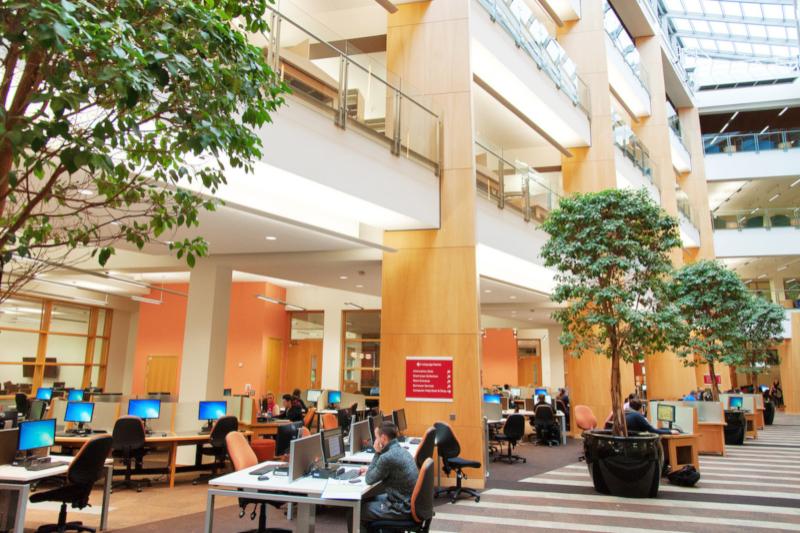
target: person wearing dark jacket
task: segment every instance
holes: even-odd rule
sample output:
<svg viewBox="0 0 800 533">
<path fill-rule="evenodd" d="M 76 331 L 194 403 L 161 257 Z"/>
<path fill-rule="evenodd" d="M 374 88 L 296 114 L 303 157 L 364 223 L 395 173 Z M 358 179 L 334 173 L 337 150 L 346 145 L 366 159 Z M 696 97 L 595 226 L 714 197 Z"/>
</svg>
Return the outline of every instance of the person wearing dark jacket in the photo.
<svg viewBox="0 0 800 533">
<path fill-rule="evenodd" d="M 299 403 L 294 400 L 292 396 L 288 394 L 284 394 L 282 397 L 284 409 L 284 413 L 279 418 L 287 419 L 293 422 L 303 421 L 304 417 L 302 409 Z"/>
<path fill-rule="evenodd" d="M 646 432 L 658 434 L 677 434 L 678 430 L 662 429 L 653 427 L 641 412 L 642 406 L 641 400 L 637 398 L 632 398 L 629 403 L 630 408 L 625 411 L 625 418 L 628 431 Z"/>
</svg>

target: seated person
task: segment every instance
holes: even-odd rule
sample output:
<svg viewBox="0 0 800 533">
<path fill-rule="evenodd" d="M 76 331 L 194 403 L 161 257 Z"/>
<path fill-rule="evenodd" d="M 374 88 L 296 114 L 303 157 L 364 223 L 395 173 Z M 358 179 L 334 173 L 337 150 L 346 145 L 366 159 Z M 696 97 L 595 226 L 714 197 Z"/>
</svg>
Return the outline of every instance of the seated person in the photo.
<svg viewBox="0 0 800 533">
<path fill-rule="evenodd" d="M 377 520 L 402 520 L 411 519 L 411 498 L 419 473 L 413 456 L 400 445 L 396 438 L 398 434 L 397 426 L 391 422 L 383 422 L 375 431 L 375 439 L 374 443 L 375 455 L 370 465 L 359 470 L 360 475 L 366 474 L 365 479 L 367 484 L 381 483 L 382 492 L 372 499 L 362 502 L 361 507 L 361 530 L 365 531 L 366 523 Z M 348 522 L 348 530 L 352 533 L 352 520 L 350 515 Z"/>
<path fill-rule="evenodd" d="M 283 402 L 284 412 L 279 418 L 287 419 L 293 422 L 303 421 L 304 417 L 302 409 L 297 401 L 289 394 L 284 394 L 282 398 Z"/>
<path fill-rule="evenodd" d="M 540 405 L 544 405 L 551 408 L 552 410 L 552 406 L 546 402 L 546 397 L 543 393 L 537 396 L 537 401 L 534 406 L 534 412 Z"/>
<path fill-rule="evenodd" d="M 636 393 L 630 393 L 627 398 L 625 403 L 623 407 L 623 409 L 627 409 L 626 410 L 630 408 L 630 401 L 633 399 L 638 397 Z"/>
<path fill-rule="evenodd" d="M 697 401 L 697 399 L 694 391 L 690 391 L 688 394 L 683 397 L 683 401 Z"/>
<path fill-rule="evenodd" d="M 303 412 L 304 414 L 307 410 L 307 409 L 306 405 L 302 399 L 301 397 L 301 393 L 300 389 L 297 389 L 297 388 L 293 390 L 292 395 L 293 399 L 297 401 Z"/>
<path fill-rule="evenodd" d="M 274 394 L 271 392 L 267 392 L 265 397 L 262 401 L 262 411 L 266 414 L 273 417 L 280 417 L 280 409 L 275 400 Z"/>
<path fill-rule="evenodd" d="M 678 430 L 671 430 L 665 428 L 661 429 L 653 427 L 641 412 L 642 408 L 642 403 L 640 399 L 635 398 L 630 401 L 630 408 L 625 411 L 625 418 L 628 431 L 648 432 L 658 434 L 678 434 Z"/>
</svg>

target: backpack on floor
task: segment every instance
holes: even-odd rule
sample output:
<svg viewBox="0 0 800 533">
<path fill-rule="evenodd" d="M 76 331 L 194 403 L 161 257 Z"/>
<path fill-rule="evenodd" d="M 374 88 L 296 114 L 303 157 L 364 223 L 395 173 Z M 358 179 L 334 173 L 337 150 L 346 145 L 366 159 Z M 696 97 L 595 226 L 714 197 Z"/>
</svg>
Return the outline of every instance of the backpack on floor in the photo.
<svg viewBox="0 0 800 533">
<path fill-rule="evenodd" d="M 679 486 L 690 487 L 695 485 L 700 479 L 700 473 L 691 465 L 686 465 L 675 471 L 668 474 L 667 477 L 670 483 Z"/>
</svg>

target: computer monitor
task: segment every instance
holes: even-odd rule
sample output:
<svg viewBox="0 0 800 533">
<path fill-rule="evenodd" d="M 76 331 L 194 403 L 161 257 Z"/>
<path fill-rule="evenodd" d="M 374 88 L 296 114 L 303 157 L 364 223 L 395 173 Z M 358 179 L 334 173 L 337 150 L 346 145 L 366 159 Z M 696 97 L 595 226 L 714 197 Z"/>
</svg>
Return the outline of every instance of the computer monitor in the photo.
<svg viewBox="0 0 800 533">
<path fill-rule="evenodd" d="M 153 419 L 158 419 L 160 416 L 161 400 L 157 399 L 131 399 L 129 402 L 127 414 L 131 416 L 136 416 L 140 418 L 144 421 L 146 426 L 148 420 Z"/>
<path fill-rule="evenodd" d="M 501 402 L 501 396 L 498 394 L 484 394 L 483 397 L 483 401 L 487 403 L 495 403 L 500 404 Z"/>
<path fill-rule="evenodd" d="M 276 456 L 281 456 L 290 452 L 290 445 L 292 441 L 302 436 L 303 421 L 299 421 L 297 422 L 278 426 L 276 437 Z"/>
<path fill-rule="evenodd" d="M 18 424 L 18 410 L 11 408 L 7 408 L 0 413 L 0 431 L 4 428 L 7 429 L 16 428 Z"/>
<path fill-rule="evenodd" d="M 766 385 L 763 385 L 759 386 L 759 390 L 760 389 L 762 393 L 765 392 L 767 392 L 769 389 L 770 388 Z"/>
<path fill-rule="evenodd" d="M 72 389 L 68 391 L 67 402 L 80 402 L 84 400 L 84 391 L 80 389 Z"/>
<path fill-rule="evenodd" d="M 328 391 L 328 404 L 333 405 L 337 405 L 341 403 L 341 391 L 336 391 L 330 390 L 332 391 Z"/>
<path fill-rule="evenodd" d="M 335 463 L 345 457 L 345 451 L 344 440 L 341 428 L 322 431 L 322 438 L 324 459 L 327 464 Z"/>
<path fill-rule="evenodd" d="M 394 423 L 397 427 L 399 432 L 401 433 L 407 430 L 407 422 L 405 413 L 404 409 L 393 410 L 392 419 Z"/>
<path fill-rule="evenodd" d="M 551 405 L 551 406 L 553 405 L 553 401 L 552 397 L 548 394 L 546 394 L 545 397 L 545 402 Z"/>
<path fill-rule="evenodd" d="M 382 413 L 377 413 L 379 414 L 369 417 L 369 424 L 370 438 L 375 435 L 375 430 L 382 425 L 383 421 L 384 421 L 384 417 Z"/>
<path fill-rule="evenodd" d="M 78 423 L 78 430 L 83 429 L 83 424 L 91 422 L 93 417 L 94 403 L 92 402 L 68 402 L 67 405 L 64 417 L 64 422 Z"/>
<path fill-rule="evenodd" d="M 32 400 L 30 403 L 27 419 L 30 420 L 40 420 L 44 418 L 45 413 L 47 409 L 47 401 L 41 400 Z"/>
<path fill-rule="evenodd" d="M 36 449 L 52 447 L 55 441 L 55 435 L 56 419 L 44 419 L 46 420 L 27 421 L 21 422 L 19 426 L 19 438 L 17 448 L 18 450 L 26 453 Z"/>
<path fill-rule="evenodd" d="M 323 459 L 322 440 L 322 435 L 318 433 L 302 438 L 291 441 L 290 448 L 289 476 L 291 482 L 309 474 L 314 467 L 320 465 Z"/>
<path fill-rule="evenodd" d="M 657 406 L 656 417 L 658 421 L 662 422 L 666 422 L 669 428 L 671 429 L 676 420 L 676 409 L 674 405 L 664 404 L 659 403 Z"/>
<path fill-rule="evenodd" d="M 517 398 L 521 396 L 521 388 L 512 388 L 510 389 L 510 393 L 513 397 Z"/>
<path fill-rule="evenodd" d="M 350 452 L 354 454 L 360 452 L 366 447 L 372 445 L 372 435 L 370 429 L 370 421 L 368 420 L 356 421 L 354 420 L 351 425 L 349 436 L 349 444 Z"/>
<path fill-rule="evenodd" d="M 306 394 L 306 401 L 310 403 L 316 403 L 321 395 L 322 391 L 318 389 L 309 389 Z"/>
<path fill-rule="evenodd" d="M 744 398 L 740 396 L 732 396 L 730 397 L 729 398 L 729 409 L 733 409 L 740 410 L 743 408 L 743 400 Z"/>
<path fill-rule="evenodd" d="M 39 400 L 50 401 L 52 398 L 53 389 L 51 388 L 39 387 L 35 398 Z"/>
<path fill-rule="evenodd" d="M 212 422 L 226 415 L 227 407 L 227 401 L 199 401 L 198 420 L 207 421 L 210 427 Z"/>
<path fill-rule="evenodd" d="M 548 389 L 546 388 L 535 388 L 534 392 L 534 396 L 537 397 L 541 394 L 548 395 Z"/>
</svg>

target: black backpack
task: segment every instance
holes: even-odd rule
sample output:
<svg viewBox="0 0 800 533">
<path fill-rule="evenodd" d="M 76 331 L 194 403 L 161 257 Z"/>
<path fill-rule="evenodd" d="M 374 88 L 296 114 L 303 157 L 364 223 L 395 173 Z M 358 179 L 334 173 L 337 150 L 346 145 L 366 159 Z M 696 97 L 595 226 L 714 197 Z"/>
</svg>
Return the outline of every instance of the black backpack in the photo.
<svg viewBox="0 0 800 533">
<path fill-rule="evenodd" d="M 666 475 L 670 483 L 679 486 L 690 487 L 695 485 L 700 479 L 700 473 L 691 465 L 686 465 L 673 472 Z"/>
</svg>

